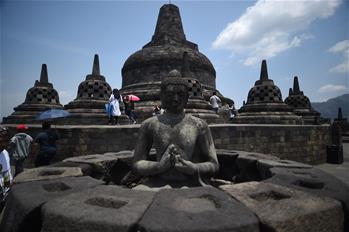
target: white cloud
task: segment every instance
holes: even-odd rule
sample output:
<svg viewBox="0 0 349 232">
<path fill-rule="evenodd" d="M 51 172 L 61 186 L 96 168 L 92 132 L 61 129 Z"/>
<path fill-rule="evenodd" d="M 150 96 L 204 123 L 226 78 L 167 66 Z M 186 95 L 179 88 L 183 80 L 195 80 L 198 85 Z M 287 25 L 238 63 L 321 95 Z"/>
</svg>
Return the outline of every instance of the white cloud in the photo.
<svg viewBox="0 0 349 232">
<path fill-rule="evenodd" d="M 330 72 L 337 73 L 349 73 L 349 40 L 344 40 L 337 43 L 326 51 L 333 53 L 340 53 L 344 56 L 344 60 L 339 64 L 335 66 L 330 69 Z"/>
<path fill-rule="evenodd" d="M 294 47 L 300 46 L 302 42 L 306 39 L 312 38 L 312 36 L 304 32 L 311 23 L 317 19 L 325 18 L 334 14 L 336 8 L 341 2 L 341 0 L 333 0 L 325 1 L 321 0 L 305 1 L 291 1 L 259 0 L 254 6 L 247 8 L 246 12 L 238 19 L 228 24 L 226 28 L 218 35 L 212 46 L 217 49 L 219 48 L 231 50 L 234 53 L 238 53 L 242 55 L 247 56 L 244 61 L 245 66 L 255 64 L 261 60 L 275 56 L 282 52 Z"/>
<path fill-rule="evenodd" d="M 72 93 L 68 91 L 60 91 L 59 94 L 60 103 L 64 105 L 68 103 L 73 100 L 72 97 L 73 97 L 73 93 Z"/>
<path fill-rule="evenodd" d="M 335 44 L 335 45 L 328 49 L 328 51 L 333 53 L 344 52 L 348 50 L 349 48 L 349 40 L 344 40 L 342 41 L 341 41 Z"/>
<path fill-rule="evenodd" d="M 324 86 L 323 86 L 320 88 L 318 90 L 319 93 L 326 93 L 341 92 L 347 90 L 346 86 L 340 85 L 335 85 L 329 84 Z"/>
</svg>

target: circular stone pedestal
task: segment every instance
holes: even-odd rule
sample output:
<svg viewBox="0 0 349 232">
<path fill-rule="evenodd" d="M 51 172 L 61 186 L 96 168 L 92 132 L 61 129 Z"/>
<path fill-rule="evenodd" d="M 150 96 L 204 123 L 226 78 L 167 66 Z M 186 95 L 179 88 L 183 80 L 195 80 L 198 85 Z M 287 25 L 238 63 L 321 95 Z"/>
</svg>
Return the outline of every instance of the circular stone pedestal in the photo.
<svg viewBox="0 0 349 232">
<path fill-rule="evenodd" d="M 84 176 L 62 178 L 53 172 L 50 180 L 39 181 L 32 177 L 30 182 L 17 184 L 16 179 L 8 199 L 0 230 L 4 232 L 14 232 L 25 231 L 23 225 L 29 222 L 35 223 L 36 227 L 31 231 L 63 231 L 67 232 L 80 231 L 182 231 L 198 231 L 202 232 L 215 231 L 263 231 L 271 229 L 275 231 L 347 231 L 349 227 L 349 187 L 330 175 L 308 165 L 263 154 L 248 152 L 225 150 L 216 150 L 221 169 L 216 177 L 211 180 L 212 187 L 198 187 L 182 189 L 163 189 L 157 192 L 151 191 L 140 191 L 110 184 L 120 184 L 126 179 L 136 182 L 138 177 L 131 172 L 132 151 L 126 151 L 115 153 L 97 154 L 84 157 L 76 157 L 59 163 L 60 167 L 67 165 L 68 167 L 86 165 L 91 167 L 89 174 L 109 183 L 101 186 L 103 182 Z M 29 173 L 42 173 L 42 170 L 32 169 Z M 29 202 L 38 202 L 33 205 L 28 203 L 28 197 L 32 198 Z M 156 155 L 156 151 L 152 149 L 151 156 Z M 53 170 L 58 167 L 46 167 Z M 121 182 L 119 176 L 124 176 Z M 13 223 L 12 229 L 9 223 Z M 85 183 L 81 188 L 81 183 Z"/>
</svg>

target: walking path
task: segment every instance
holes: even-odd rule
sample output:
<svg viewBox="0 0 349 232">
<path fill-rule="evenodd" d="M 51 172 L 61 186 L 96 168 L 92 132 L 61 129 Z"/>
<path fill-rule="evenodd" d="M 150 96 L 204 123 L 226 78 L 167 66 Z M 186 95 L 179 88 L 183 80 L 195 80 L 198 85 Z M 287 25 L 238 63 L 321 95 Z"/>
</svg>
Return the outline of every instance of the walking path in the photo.
<svg viewBox="0 0 349 232">
<path fill-rule="evenodd" d="M 344 162 L 341 164 L 331 164 L 327 163 L 318 165 L 315 167 L 319 168 L 324 171 L 335 176 L 349 186 L 349 141 L 345 143 L 343 143 L 343 150 Z"/>
</svg>

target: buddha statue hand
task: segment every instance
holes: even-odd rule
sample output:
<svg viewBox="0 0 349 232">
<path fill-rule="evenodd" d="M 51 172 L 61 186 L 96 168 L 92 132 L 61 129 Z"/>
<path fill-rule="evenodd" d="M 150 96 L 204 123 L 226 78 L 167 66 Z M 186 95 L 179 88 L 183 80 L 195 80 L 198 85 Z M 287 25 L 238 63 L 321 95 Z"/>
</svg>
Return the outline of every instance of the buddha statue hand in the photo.
<svg viewBox="0 0 349 232">
<path fill-rule="evenodd" d="M 185 155 L 181 153 L 185 152 L 179 148 L 178 149 L 175 145 L 174 148 L 171 148 L 172 153 L 174 156 L 174 168 L 178 171 L 184 174 L 189 175 L 194 175 L 197 171 L 196 165 L 192 162 L 184 159 L 181 157 L 185 157 Z"/>
<path fill-rule="evenodd" d="M 192 162 L 184 159 L 178 156 L 179 157 L 176 157 L 175 169 L 180 172 L 187 175 L 194 175 L 197 171 L 196 165 Z"/>
<path fill-rule="evenodd" d="M 167 148 L 159 162 L 159 170 L 160 168 L 161 172 L 165 172 L 170 169 L 174 167 L 176 162 L 175 153 L 175 145 L 171 144 L 167 147 Z"/>
</svg>

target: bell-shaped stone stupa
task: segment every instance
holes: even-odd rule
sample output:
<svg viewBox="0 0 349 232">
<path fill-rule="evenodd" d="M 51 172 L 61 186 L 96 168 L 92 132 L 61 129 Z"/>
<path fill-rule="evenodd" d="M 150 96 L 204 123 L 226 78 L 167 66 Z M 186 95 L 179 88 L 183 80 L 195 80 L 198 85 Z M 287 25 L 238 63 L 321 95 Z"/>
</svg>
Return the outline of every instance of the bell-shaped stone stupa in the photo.
<svg viewBox="0 0 349 232">
<path fill-rule="evenodd" d="M 14 113 L 7 117 L 3 118 L 3 123 L 13 124 L 26 123 L 42 123 L 39 121 L 35 120 L 36 116 L 40 113 L 46 110 L 53 109 L 62 109 L 63 107 L 59 101 L 59 96 L 57 91 L 53 87 L 52 83 L 49 83 L 48 79 L 47 64 L 42 64 L 40 80 L 36 80 L 34 86 L 27 91 L 26 97 L 24 103 L 21 104 L 14 108 Z"/>
<path fill-rule="evenodd" d="M 239 114 L 234 118 L 233 122 L 238 123 L 279 124 L 301 124 L 302 122 L 301 117 L 294 114 L 292 108 L 283 102 L 281 92 L 280 90 L 268 76 L 267 65 L 266 61 L 263 59 L 261 68 L 260 79 L 256 81 L 254 87 L 252 87 L 248 94 L 247 103 L 242 106 L 239 110 Z"/>
<path fill-rule="evenodd" d="M 184 74 L 186 77 L 193 78 L 200 82 L 201 86 L 202 97 L 207 101 L 214 90 L 221 96 L 216 89 L 216 73 L 214 67 L 206 56 L 199 52 L 197 44 L 191 42 L 186 39 L 183 28 L 180 13 L 178 7 L 172 4 L 166 4 L 161 7 L 158 17 L 155 31 L 151 41 L 140 50 L 131 55 L 126 61 L 122 69 L 122 88 L 120 91 L 122 95 L 134 94 L 140 97 L 142 100 L 136 103 L 136 112 L 140 122 L 151 115 L 155 101 L 160 101 L 160 85 L 162 80 L 167 77 L 168 73 L 173 70 L 182 70 L 183 54 L 186 53 L 186 73 Z"/>
<path fill-rule="evenodd" d="M 99 60 L 97 53 L 94 57 L 93 67 L 92 70 L 92 74 L 87 75 L 85 81 L 81 82 L 79 86 L 76 99 L 64 106 L 72 115 L 63 120 L 65 124 L 92 124 L 96 125 L 101 124 L 108 124 L 108 118 L 105 112 L 105 105 L 108 101 L 112 91 L 110 85 L 105 81 L 105 77 L 100 74 Z"/>
<path fill-rule="evenodd" d="M 310 101 L 308 97 L 304 95 L 303 91 L 300 91 L 299 82 L 298 83 L 298 78 L 296 75 L 294 78 L 293 86 L 293 90 L 291 87 L 289 91 L 289 96 L 285 99 L 285 103 L 292 107 L 294 109 L 294 113 L 301 116 L 305 124 L 316 124 L 320 123 L 320 113 L 314 110 L 311 106 L 311 105 Z"/>
<path fill-rule="evenodd" d="M 185 79 L 188 85 L 188 89 L 189 97 L 187 104 L 185 108 L 185 112 L 197 117 L 204 119 L 209 123 L 222 123 L 224 122 L 222 117 L 212 111 L 208 101 L 204 100 L 203 93 L 203 88 L 199 80 L 194 77 L 196 76 L 192 74 L 189 67 L 188 57 L 188 53 L 184 51 L 183 55 L 181 73 L 181 78 Z"/>
</svg>

